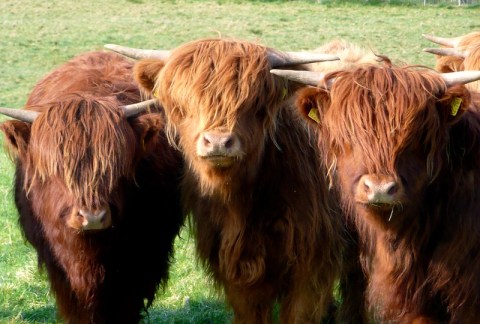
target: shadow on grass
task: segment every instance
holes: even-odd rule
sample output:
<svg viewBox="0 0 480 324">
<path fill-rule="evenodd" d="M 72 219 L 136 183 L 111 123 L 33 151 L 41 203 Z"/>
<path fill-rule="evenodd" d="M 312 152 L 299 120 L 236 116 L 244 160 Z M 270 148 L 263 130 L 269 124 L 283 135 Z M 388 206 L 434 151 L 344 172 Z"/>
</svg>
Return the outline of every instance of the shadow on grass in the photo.
<svg viewBox="0 0 480 324">
<path fill-rule="evenodd" d="M 150 308 L 147 314 L 141 324 L 187 324 L 191 323 L 200 324 L 217 324 L 230 323 L 232 318 L 231 311 L 227 308 L 223 302 L 215 300 L 191 300 L 186 305 L 181 308 L 175 309 L 162 308 L 158 307 Z M 47 306 L 45 307 L 32 308 L 18 312 L 13 311 L 15 310 L 0 309 L 0 323 L 62 323 L 57 319 L 56 308 L 53 306 Z"/>
<path fill-rule="evenodd" d="M 16 323 L 20 322 L 25 323 L 58 323 L 56 309 L 54 306 L 46 306 L 44 307 L 30 308 L 30 309 L 17 312 L 13 310 L 4 309 L 0 309 L 0 323 Z"/>
<path fill-rule="evenodd" d="M 232 319 L 232 312 L 228 309 L 223 301 L 202 299 L 204 300 L 189 300 L 182 308 L 172 309 L 158 308 L 158 307 L 149 309 L 148 314 L 145 318 L 142 323 L 148 324 L 149 323 L 182 324 L 188 324 L 192 323 L 199 324 L 217 324 L 230 323 Z"/>
</svg>

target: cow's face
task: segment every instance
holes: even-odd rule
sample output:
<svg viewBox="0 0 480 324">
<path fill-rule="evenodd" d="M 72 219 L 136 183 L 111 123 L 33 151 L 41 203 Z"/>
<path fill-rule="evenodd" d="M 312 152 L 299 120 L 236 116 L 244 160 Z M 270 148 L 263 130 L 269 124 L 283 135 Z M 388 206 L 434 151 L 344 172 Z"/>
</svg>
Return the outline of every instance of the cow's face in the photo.
<svg viewBox="0 0 480 324">
<path fill-rule="evenodd" d="M 178 143 L 191 167 L 199 178 L 203 189 L 210 190 L 218 186 L 222 186 L 239 178 L 243 180 L 255 174 L 268 136 L 273 136 L 275 125 L 275 117 L 279 108 L 279 104 L 287 92 L 282 80 L 276 80 L 270 75 L 265 48 L 251 44 L 232 41 L 212 40 L 204 40 L 185 45 L 175 50 L 166 64 L 153 61 L 140 61 L 135 68 L 137 81 L 159 98 L 166 111 L 170 138 Z"/>
<path fill-rule="evenodd" d="M 58 224 L 62 222 L 72 229 L 84 231 L 104 230 L 111 227 L 120 217 L 123 204 L 121 185 L 124 181 L 133 181 L 134 166 L 143 149 L 147 146 L 152 133 L 159 129 L 164 124 L 157 117 L 149 115 L 139 117 L 129 122 L 125 118 L 114 97 L 99 99 L 76 95 L 42 108 L 42 112 L 31 125 L 20 121 L 7 121 L 1 125 L 7 142 L 20 161 L 25 178 L 24 190 L 31 201 L 34 212 L 45 221 Z"/>
<path fill-rule="evenodd" d="M 341 72 L 333 75 L 335 82 L 330 92 L 320 89 L 307 89 L 301 93 L 297 102 L 301 112 L 306 118 L 314 110 L 318 116 L 318 122 L 311 120 L 320 130 L 319 139 L 331 171 L 331 175 L 342 195 L 345 206 L 362 219 L 383 227 L 402 222 L 410 209 L 420 207 L 416 204 L 421 200 L 429 183 L 437 177 L 446 158 L 445 151 L 450 125 L 458 120 L 460 116 L 469 104 L 468 92 L 461 86 L 446 90 L 441 78 L 437 75 L 419 71 L 404 69 L 368 67 L 349 72 Z"/>
</svg>

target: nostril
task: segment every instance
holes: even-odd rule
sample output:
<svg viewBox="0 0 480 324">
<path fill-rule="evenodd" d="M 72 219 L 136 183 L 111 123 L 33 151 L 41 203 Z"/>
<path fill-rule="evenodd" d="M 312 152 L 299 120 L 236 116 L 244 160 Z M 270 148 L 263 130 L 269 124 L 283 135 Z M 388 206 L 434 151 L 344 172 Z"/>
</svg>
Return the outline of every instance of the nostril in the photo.
<svg viewBox="0 0 480 324">
<path fill-rule="evenodd" d="M 363 187 L 366 193 L 370 192 L 372 189 L 372 183 L 367 179 L 363 179 Z"/>
<path fill-rule="evenodd" d="M 203 145 L 206 147 L 210 147 L 211 145 L 211 141 L 205 136 L 203 136 Z"/>
<path fill-rule="evenodd" d="M 392 183 L 390 186 L 390 187 L 387 192 L 388 195 L 392 195 L 396 194 L 399 188 L 398 184 L 396 183 Z"/>
<path fill-rule="evenodd" d="M 227 149 L 232 147 L 234 143 L 233 137 L 232 139 L 231 137 L 227 139 L 224 144 L 225 148 L 227 148 Z"/>
</svg>

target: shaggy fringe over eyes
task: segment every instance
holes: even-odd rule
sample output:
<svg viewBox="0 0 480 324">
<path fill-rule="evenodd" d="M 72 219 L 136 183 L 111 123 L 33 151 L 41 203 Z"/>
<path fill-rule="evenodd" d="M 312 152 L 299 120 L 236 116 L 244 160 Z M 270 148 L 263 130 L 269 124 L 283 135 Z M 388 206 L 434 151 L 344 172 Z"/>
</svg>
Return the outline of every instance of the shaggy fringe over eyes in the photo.
<svg viewBox="0 0 480 324">
<path fill-rule="evenodd" d="M 105 198 L 113 189 L 120 177 L 132 177 L 132 164 L 135 146 L 130 143 L 135 143 L 135 137 L 126 120 L 116 98 L 110 97 L 100 99 L 89 95 L 77 94 L 65 97 L 61 102 L 52 103 L 38 118 L 32 126 L 31 147 L 27 172 L 31 181 L 26 184 L 28 190 L 37 181 L 45 181 L 50 177 L 57 177 L 61 178 L 72 195 L 78 199 L 77 203 L 85 207 L 94 207 L 106 203 Z"/>
<path fill-rule="evenodd" d="M 206 39 L 185 44 L 173 53 L 157 79 L 156 92 L 165 108 L 168 117 L 167 132 L 170 141 L 174 142 L 176 131 L 174 124 L 180 124 L 184 118 L 189 117 L 202 118 L 196 121 L 201 129 L 206 130 L 221 127 L 232 131 L 237 121 L 244 114 L 261 116 L 265 127 L 273 140 L 275 123 L 273 122 L 278 110 L 278 104 L 286 95 L 286 82 L 274 77 L 269 73 L 270 67 L 266 56 L 267 48 L 259 45 L 246 42 L 217 39 Z"/>
<path fill-rule="evenodd" d="M 365 165 L 369 172 L 374 173 L 385 169 L 394 174 L 396 161 L 399 155 L 404 149 L 414 147 L 420 136 L 420 145 L 427 150 L 428 157 L 427 166 L 430 176 L 434 177 L 439 171 L 440 166 L 436 162 L 436 154 L 441 151 L 438 148 L 446 144 L 441 142 L 444 137 L 440 135 L 446 131 L 442 127 L 436 104 L 436 95 L 446 92 L 446 86 L 442 78 L 434 73 L 414 67 L 405 67 L 401 68 L 366 66 L 350 72 L 345 71 L 330 73 L 326 78 L 336 78 L 331 91 L 332 102 L 325 116 L 325 138 L 329 138 L 330 145 L 339 153 L 347 147 L 359 147 L 364 153 Z M 328 161 L 336 161 L 335 157 L 330 156 Z"/>
</svg>

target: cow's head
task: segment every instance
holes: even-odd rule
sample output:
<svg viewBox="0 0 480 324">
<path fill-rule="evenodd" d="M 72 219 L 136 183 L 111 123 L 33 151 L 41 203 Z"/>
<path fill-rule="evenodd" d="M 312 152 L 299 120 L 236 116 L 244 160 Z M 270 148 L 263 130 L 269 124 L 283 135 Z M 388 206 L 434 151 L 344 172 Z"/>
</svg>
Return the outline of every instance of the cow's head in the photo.
<svg viewBox="0 0 480 324">
<path fill-rule="evenodd" d="M 156 133 L 163 127 L 163 116 L 155 114 L 148 114 L 128 119 L 143 110 L 134 105 L 120 108 L 117 97 L 96 97 L 91 95 L 76 94 L 63 95 L 59 101 L 23 110 L 12 110 L 6 113 L 23 120 L 13 120 L 2 123 L 0 129 L 4 132 L 6 144 L 13 156 L 17 158 L 25 179 L 23 188 L 31 201 L 33 210 L 41 217 L 48 217 L 50 222 L 62 221 L 68 226 L 76 230 L 87 231 L 107 229 L 115 224 L 117 215 L 121 215 L 122 202 L 121 191 L 117 189 L 123 181 L 134 181 L 134 169 L 138 160 L 151 146 Z"/>
<path fill-rule="evenodd" d="M 189 164 L 199 179 L 203 192 L 209 192 L 225 186 L 234 186 L 238 179 L 244 181 L 254 177 L 267 140 L 275 141 L 276 118 L 280 105 L 291 93 L 292 89 L 286 81 L 276 78 L 269 73 L 270 67 L 293 64 L 287 61 L 288 55 L 251 43 L 233 40 L 208 39 L 188 43 L 174 50 L 167 60 L 142 60 L 135 65 L 135 76 L 140 85 L 147 91 L 157 96 L 165 109 L 167 117 L 167 127 L 169 138 L 177 143 L 184 153 Z M 330 55 L 325 61 L 337 58 Z"/>
<path fill-rule="evenodd" d="M 480 32 L 473 32 L 462 36 L 451 38 L 446 38 L 427 35 L 422 35 L 427 39 L 442 46 L 441 48 L 427 48 L 423 50 L 436 55 L 436 70 L 443 73 L 467 70 L 478 70 L 480 66 L 478 62 L 480 39 Z"/>
<path fill-rule="evenodd" d="M 302 115 L 319 129 L 319 140 L 325 154 L 331 175 L 342 194 L 345 205 L 359 215 L 377 225 L 386 226 L 402 221 L 402 215 L 411 208 L 418 208 L 416 204 L 422 197 L 428 184 L 438 177 L 448 158 L 445 154 L 451 126 L 460 120 L 470 103 L 470 94 L 463 85 L 448 86 L 441 75 L 428 70 L 405 68 L 370 66 L 363 66 L 353 70 L 328 74 L 322 82 L 323 87 L 303 89 L 298 97 L 297 105 Z M 476 78 L 480 78 L 480 73 L 476 73 Z"/>
</svg>

